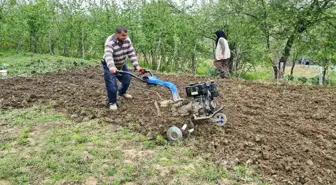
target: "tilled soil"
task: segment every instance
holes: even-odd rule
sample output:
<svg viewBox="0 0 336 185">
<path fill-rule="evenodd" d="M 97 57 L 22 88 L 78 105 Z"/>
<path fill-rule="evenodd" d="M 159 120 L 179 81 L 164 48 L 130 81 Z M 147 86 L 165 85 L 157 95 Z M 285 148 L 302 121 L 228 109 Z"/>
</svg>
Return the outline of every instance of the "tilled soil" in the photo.
<svg viewBox="0 0 336 185">
<path fill-rule="evenodd" d="M 225 106 L 224 111 L 229 121 L 223 128 L 207 122 L 198 123 L 192 138 L 196 140 L 198 151 L 212 154 L 211 158 L 224 164 L 228 165 L 234 162 L 241 164 L 247 163 L 259 169 L 266 180 L 272 180 L 272 184 L 332 184 L 336 182 L 336 88 L 267 84 L 248 82 L 237 80 L 227 80 L 215 79 L 220 95 L 217 100 L 220 104 Z M 100 67 L 90 69 L 80 68 L 68 71 L 49 73 L 32 77 L 19 77 L 8 79 L 0 79 L 0 108 L 4 109 L 9 107 L 20 108 L 28 107 L 38 103 L 54 102 L 54 108 L 59 111 L 78 121 L 88 120 L 97 118 L 111 123 L 128 127 L 145 135 L 158 134 L 165 134 L 166 130 L 173 124 L 180 125 L 188 121 L 188 117 L 173 117 L 170 108 L 161 108 L 162 116 L 158 116 L 154 101 L 161 102 L 157 92 L 165 99 L 171 98 L 170 92 L 166 88 L 158 86 L 147 89 L 144 83 L 133 80 L 129 92 L 135 98 L 131 100 L 119 99 L 119 112 L 112 112 L 106 109 L 106 94 L 102 71 Z M 158 78 L 175 83 L 179 89 L 181 98 L 185 96 L 184 86 L 191 82 L 204 82 L 211 78 L 159 74 Z M 128 124 L 132 122 L 137 124 Z"/>
</svg>

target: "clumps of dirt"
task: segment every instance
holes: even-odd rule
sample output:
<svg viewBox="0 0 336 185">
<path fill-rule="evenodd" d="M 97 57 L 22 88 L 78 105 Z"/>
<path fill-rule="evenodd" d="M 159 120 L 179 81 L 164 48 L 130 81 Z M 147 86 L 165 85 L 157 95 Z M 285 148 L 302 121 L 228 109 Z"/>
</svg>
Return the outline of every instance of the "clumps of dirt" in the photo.
<svg viewBox="0 0 336 185">
<path fill-rule="evenodd" d="M 207 122 L 201 122 L 197 124 L 193 137 L 197 142 L 196 146 L 200 152 L 210 153 L 212 158 L 226 165 L 233 161 L 237 164 L 248 164 L 258 168 L 265 178 L 275 184 L 331 184 L 336 181 L 336 98 L 336 88 L 282 85 L 272 85 L 236 80 L 223 80 L 215 79 L 220 94 L 216 101 L 225 106 L 224 111 L 229 121 L 223 128 Z M 158 116 L 154 101 L 161 102 L 160 97 L 153 91 L 144 90 L 145 84 L 133 80 L 129 91 L 135 98 L 131 100 L 119 99 L 119 109 L 116 113 L 106 109 L 106 94 L 102 71 L 99 66 L 95 68 L 84 68 L 61 72 L 49 73 L 28 78 L 20 77 L 0 80 L 0 108 L 5 109 L 10 107 L 21 108 L 52 101 L 56 110 L 67 114 L 71 118 L 78 121 L 86 121 L 92 119 L 100 119 L 109 123 L 128 127 L 145 135 L 165 134 L 166 130 L 172 125 L 181 125 L 189 120 L 189 117 L 173 117 L 170 107 L 160 108 L 162 116 Z M 184 86 L 191 82 L 206 81 L 211 79 L 204 77 L 194 77 L 158 74 L 158 78 L 175 83 L 180 92 L 180 96 L 184 98 Z M 163 99 L 171 99 L 171 93 L 164 87 L 156 86 L 151 89 L 159 92 Z M 137 123 L 133 126 L 130 122 Z"/>
</svg>

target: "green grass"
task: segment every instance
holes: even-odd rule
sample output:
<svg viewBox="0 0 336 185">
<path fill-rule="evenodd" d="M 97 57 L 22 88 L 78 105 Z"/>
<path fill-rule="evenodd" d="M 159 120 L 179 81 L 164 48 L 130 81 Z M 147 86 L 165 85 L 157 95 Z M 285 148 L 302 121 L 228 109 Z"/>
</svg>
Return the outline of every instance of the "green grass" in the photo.
<svg viewBox="0 0 336 185">
<path fill-rule="evenodd" d="M 47 54 L 43 55 L 37 54 L 28 53 L 24 54 L 6 55 L 0 57 L 0 66 L 3 66 L 5 64 L 8 66 L 7 71 L 8 69 L 7 75 L 8 77 L 15 76 L 29 76 L 33 74 L 49 72 L 60 70 L 65 70 L 70 69 L 76 67 L 81 67 L 92 66 L 97 64 L 101 61 L 91 60 L 86 60 L 75 58 L 71 58 L 60 56 L 52 56 Z"/>
<path fill-rule="evenodd" d="M 196 70 L 196 74 L 201 75 L 209 75 L 212 68 L 215 68 L 209 64 L 205 62 L 202 63 L 200 63 Z"/>
<path fill-rule="evenodd" d="M 61 121 L 65 120 L 64 116 L 61 114 L 53 112 L 50 112 L 50 109 L 46 106 L 38 106 L 40 107 L 26 108 L 28 109 L 18 110 L 14 110 L 10 111 L 6 110 L 0 110 L 0 116 L 2 119 L 0 120 L 0 124 L 10 122 L 11 124 L 23 126 L 25 125 L 29 125 L 33 123 L 47 123 Z M 30 113 L 33 111 L 38 111 L 39 115 L 37 116 L 33 114 Z"/>
<path fill-rule="evenodd" d="M 122 184 L 127 182 L 157 184 L 167 184 L 171 182 L 178 182 L 182 184 L 216 184 L 218 180 L 230 177 L 223 166 L 216 166 L 211 162 L 203 159 L 202 155 L 188 147 L 193 145 L 192 141 L 169 144 L 161 135 L 154 140 L 149 140 L 144 136 L 126 129 L 120 128 L 110 124 L 106 124 L 96 120 L 80 123 L 73 122 L 61 114 L 53 111 L 47 106 L 36 106 L 29 109 L 0 111 L 0 128 L 3 133 L 0 137 L 0 179 L 10 184 L 47 184 L 80 182 L 84 183 L 89 179 L 99 181 L 100 184 Z M 231 178 L 232 182 L 239 182 L 239 179 Z"/>
<path fill-rule="evenodd" d="M 273 74 L 271 70 L 272 69 L 266 69 L 262 70 L 258 70 L 241 75 L 241 78 L 246 80 L 257 81 L 268 81 L 272 80 L 273 76 Z"/>
</svg>

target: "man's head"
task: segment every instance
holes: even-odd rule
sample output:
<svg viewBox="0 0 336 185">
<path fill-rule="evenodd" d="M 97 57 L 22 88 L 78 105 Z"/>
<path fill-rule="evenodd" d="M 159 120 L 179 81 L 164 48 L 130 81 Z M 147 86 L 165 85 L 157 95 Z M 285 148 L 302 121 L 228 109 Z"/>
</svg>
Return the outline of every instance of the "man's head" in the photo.
<svg viewBox="0 0 336 185">
<path fill-rule="evenodd" d="M 119 26 L 116 30 L 116 33 L 115 34 L 118 40 L 122 41 L 126 40 L 128 35 L 127 32 L 128 32 L 126 27 L 122 26 L 120 28 Z"/>
</svg>

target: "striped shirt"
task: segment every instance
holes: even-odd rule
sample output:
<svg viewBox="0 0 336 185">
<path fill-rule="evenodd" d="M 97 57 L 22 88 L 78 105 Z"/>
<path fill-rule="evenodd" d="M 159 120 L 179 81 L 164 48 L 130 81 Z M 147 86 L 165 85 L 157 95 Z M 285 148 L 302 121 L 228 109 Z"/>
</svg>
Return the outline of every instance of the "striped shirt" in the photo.
<svg viewBox="0 0 336 185">
<path fill-rule="evenodd" d="M 106 39 L 105 43 L 104 56 L 103 58 L 105 59 L 106 63 L 109 68 L 114 67 L 118 68 L 119 69 L 125 64 L 126 56 L 130 59 L 134 67 L 138 66 L 138 64 L 135 52 L 133 46 L 129 37 L 127 37 L 127 39 L 123 41 L 118 40 L 115 35 L 116 34 L 113 34 Z"/>
</svg>

